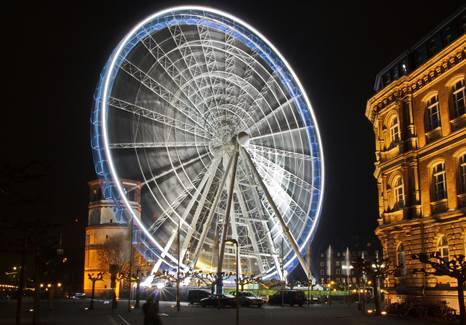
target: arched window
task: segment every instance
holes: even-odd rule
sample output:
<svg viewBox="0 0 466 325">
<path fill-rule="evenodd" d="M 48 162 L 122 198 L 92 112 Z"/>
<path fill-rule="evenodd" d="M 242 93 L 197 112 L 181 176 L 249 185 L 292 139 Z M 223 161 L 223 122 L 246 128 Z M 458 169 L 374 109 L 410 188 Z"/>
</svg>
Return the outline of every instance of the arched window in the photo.
<svg viewBox="0 0 466 325">
<path fill-rule="evenodd" d="M 404 245 L 401 243 L 397 246 L 396 251 L 396 266 L 399 268 L 401 275 L 405 275 L 406 273 L 405 256 L 405 252 Z"/>
<path fill-rule="evenodd" d="M 448 259 L 449 258 L 449 254 L 448 241 L 446 237 L 447 236 L 441 236 L 438 241 L 437 246 L 437 252 L 439 253 L 440 257 L 444 259 Z"/>
<path fill-rule="evenodd" d="M 426 123 L 425 128 L 426 126 L 426 132 L 432 131 L 433 130 L 441 126 L 440 117 L 439 104 L 437 95 L 434 95 L 428 100 L 425 115 L 426 113 Z"/>
<path fill-rule="evenodd" d="M 464 153 L 459 159 L 458 169 L 458 173 L 459 187 L 458 185 L 459 190 L 459 194 L 463 194 L 466 193 L 466 153 Z"/>
<path fill-rule="evenodd" d="M 405 202 L 404 201 L 404 190 L 403 181 L 401 176 L 398 176 L 394 179 L 393 184 L 393 190 L 395 203 L 395 207 L 400 209 L 404 207 Z"/>
<path fill-rule="evenodd" d="M 433 166 L 432 173 L 432 201 L 438 201 L 446 198 L 447 196 L 446 181 L 445 162 L 441 162 Z"/>
<path fill-rule="evenodd" d="M 398 143 L 400 140 L 400 129 L 398 117 L 395 114 L 391 119 L 389 124 L 390 136 L 390 143 L 393 144 Z"/>
<path fill-rule="evenodd" d="M 454 118 L 459 117 L 465 114 L 466 99 L 465 92 L 465 81 L 463 80 L 458 80 L 452 88 L 452 100 L 453 112 Z"/>
</svg>

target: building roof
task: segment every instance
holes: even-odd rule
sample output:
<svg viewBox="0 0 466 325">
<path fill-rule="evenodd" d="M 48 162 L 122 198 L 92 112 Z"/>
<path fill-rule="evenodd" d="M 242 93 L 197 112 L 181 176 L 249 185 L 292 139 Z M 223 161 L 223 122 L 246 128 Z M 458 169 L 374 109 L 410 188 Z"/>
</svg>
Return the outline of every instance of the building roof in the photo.
<svg viewBox="0 0 466 325">
<path fill-rule="evenodd" d="M 392 82 L 414 71 L 425 62 L 448 45 L 463 35 L 466 31 L 466 5 L 462 5 L 454 14 L 449 17 L 423 38 L 414 45 L 404 52 L 377 74 L 375 80 L 374 89 L 377 93 Z"/>
</svg>

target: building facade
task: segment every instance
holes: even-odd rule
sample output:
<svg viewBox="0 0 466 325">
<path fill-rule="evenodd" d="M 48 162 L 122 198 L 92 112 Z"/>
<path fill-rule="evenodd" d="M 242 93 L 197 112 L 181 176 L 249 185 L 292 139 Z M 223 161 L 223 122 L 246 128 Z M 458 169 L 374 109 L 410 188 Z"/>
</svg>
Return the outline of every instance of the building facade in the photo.
<svg viewBox="0 0 466 325">
<path fill-rule="evenodd" d="M 335 284 L 336 288 L 343 289 L 353 286 L 358 286 L 361 280 L 355 272 L 352 263 L 358 258 L 372 258 L 379 253 L 377 249 L 370 242 L 362 246 L 356 245 L 347 248 L 329 245 L 326 249 L 320 252 L 318 258 L 318 267 L 317 282 L 323 286 L 333 281 Z"/>
<path fill-rule="evenodd" d="M 88 210 L 88 225 L 86 229 L 84 269 L 84 292 L 90 296 L 92 288 L 92 283 L 89 279 L 89 274 L 96 276 L 99 272 L 103 272 L 103 280 L 95 282 L 95 295 L 110 297 L 113 291 L 111 287 L 110 264 L 112 259 L 117 260 L 120 256 L 124 259 L 129 261 L 128 257 L 131 251 L 135 265 L 143 264 L 143 260 L 136 250 L 130 250 L 130 228 L 121 212 L 113 200 L 107 200 L 103 194 L 106 187 L 103 180 L 98 179 L 88 183 L 90 192 Z M 138 182 L 124 180 L 121 184 L 127 192 L 127 196 L 135 211 L 140 215 L 141 210 L 140 201 L 140 187 Z M 105 244 L 116 238 L 127 243 L 123 243 L 115 249 L 121 249 L 121 255 L 116 257 L 106 258 L 105 255 L 116 255 L 107 248 Z M 116 288 L 117 296 L 120 292 L 120 285 L 125 281 L 117 281 Z"/>
<path fill-rule="evenodd" d="M 463 8 L 388 66 L 377 75 L 374 96 L 368 100 L 365 115 L 373 125 L 376 147 L 375 177 L 377 181 L 379 218 L 376 233 L 381 242 L 384 256 L 389 258 L 399 270 L 386 280 L 390 300 L 395 301 L 414 296 L 437 301 L 447 301 L 452 307 L 457 308 L 456 281 L 452 278 L 426 275 L 415 271 L 425 266 L 411 258 L 412 254 L 437 251 L 446 258 L 466 252 L 466 126 L 465 101 L 466 63 L 465 59 L 466 29 L 466 12 Z"/>
</svg>

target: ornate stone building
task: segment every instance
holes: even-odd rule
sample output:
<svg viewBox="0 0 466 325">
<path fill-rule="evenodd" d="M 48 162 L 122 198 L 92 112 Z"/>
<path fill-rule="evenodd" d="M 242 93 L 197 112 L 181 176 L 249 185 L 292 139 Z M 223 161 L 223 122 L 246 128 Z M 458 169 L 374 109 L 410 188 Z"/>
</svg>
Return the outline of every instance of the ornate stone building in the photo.
<svg viewBox="0 0 466 325">
<path fill-rule="evenodd" d="M 95 290 L 96 296 L 110 296 L 112 291 L 111 286 L 109 259 L 103 257 L 103 255 L 108 254 L 108 249 L 104 249 L 104 244 L 113 238 L 124 239 L 125 243 L 121 243 L 121 246 L 114 248 L 121 249 L 121 257 L 129 261 L 125 256 L 129 256 L 130 248 L 130 244 L 129 227 L 123 215 L 124 211 L 120 210 L 115 204 L 113 200 L 106 200 L 103 191 L 110 188 L 105 186 L 104 181 L 99 179 L 88 183 L 90 191 L 88 210 L 88 225 L 86 228 L 86 234 L 84 268 L 84 292 L 90 296 L 92 287 L 92 283 L 88 278 L 88 274 L 96 275 L 100 272 L 104 273 L 103 281 L 96 281 Z M 135 209 L 140 214 L 141 209 L 140 204 L 140 192 L 139 183 L 125 180 L 121 184 L 127 191 L 127 197 Z M 136 267 L 140 268 L 144 261 L 134 248 L 132 251 L 134 267 L 133 272 Z M 117 282 L 117 295 L 120 291 L 120 281 Z M 115 260 L 119 257 L 111 257 Z"/>
<path fill-rule="evenodd" d="M 446 277 L 426 276 L 415 271 L 424 265 L 412 259 L 410 254 L 437 251 L 446 258 L 458 254 L 466 254 L 466 127 L 465 100 L 466 64 L 465 55 L 466 33 L 466 9 L 462 9 L 394 61 L 377 75 L 374 95 L 367 103 L 365 115 L 373 125 L 376 141 L 376 159 L 374 176 L 377 180 L 379 204 L 379 218 L 376 233 L 382 244 L 384 255 L 399 267 L 397 273 L 389 277 L 386 284 L 389 289 L 389 300 L 401 300 L 411 295 L 439 301 L 448 301 L 452 307 L 457 307 L 456 292 L 456 280 Z"/>
</svg>

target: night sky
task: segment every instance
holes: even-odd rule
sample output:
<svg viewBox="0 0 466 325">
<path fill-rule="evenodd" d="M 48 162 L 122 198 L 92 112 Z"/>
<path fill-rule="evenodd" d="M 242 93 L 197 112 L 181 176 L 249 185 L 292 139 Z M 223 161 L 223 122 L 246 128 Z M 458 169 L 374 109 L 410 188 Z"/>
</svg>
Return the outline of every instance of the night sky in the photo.
<svg viewBox="0 0 466 325">
<path fill-rule="evenodd" d="M 35 160 L 46 170 L 44 178 L 22 187 L 21 191 L 40 198 L 43 203 L 33 209 L 22 207 L 8 207 L 3 210 L 2 222 L 10 223 L 24 213 L 36 215 L 46 221 L 62 224 L 65 229 L 64 245 L 78 254 L 82 254 L 88 199 L 87 182 L 95 177 L 89 143 L 92 97 L 102 68 L 112 50 L 131 27 L 150 14 L 170 6 L 194 2 L 166 1 L 93 1 L 89 3 L 65 1 L 45 4 L 41 1 L 37 5 L 21 4 L 3 13 L 2 26 L 7 33 L 2 45 L 4 90 L 7 100 L 1 109 L 6 114 L 2 120 L 3 150 L 0 156 L 2 165 L 19 166 Z M 326 190 L 322 217 L 314 242 L 316 249 L 331 242 L 364 242 L 370 238 L 376 225 L 377 213 L 376 183 L 373 177 L 374 139 L 371 125 L 364 115 L 366 101 L 373 93 L 372 89 L 376 73 L 460 7 L 463 1 L 442 1 L 433 8 L 424 1 L 348 1 L 343 4 L 330 1 L 310 2 L 305 6 L 303 1 L 249 1 L 200 1 L 196 2 L 229 12 L 254 26 L 275 45 L 289 62 L 299 77 L 313 105 L 322 136 L 326 166 Z M 2 244 L 13 242 L 13 233 L 3 229 Z M 79 262 L 81 255 L 74 259 Z"/>
</svg>

